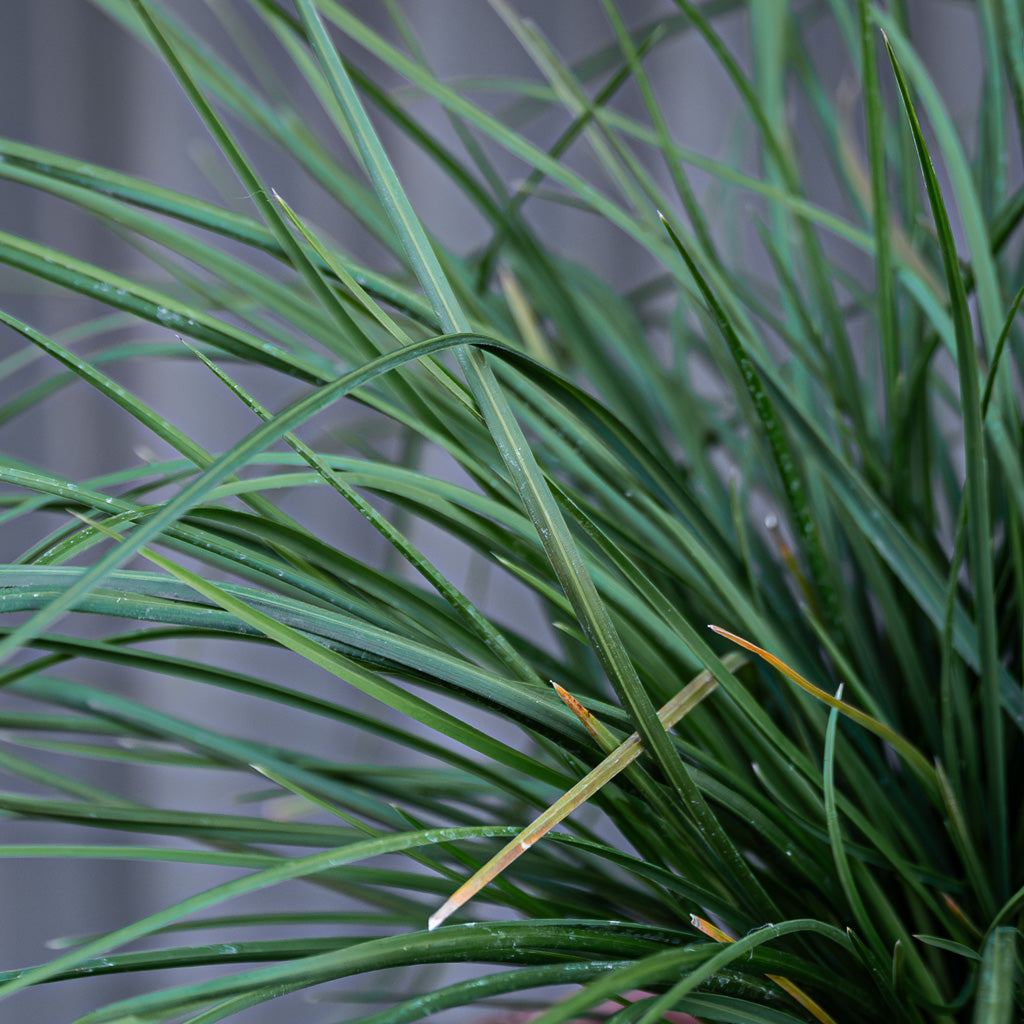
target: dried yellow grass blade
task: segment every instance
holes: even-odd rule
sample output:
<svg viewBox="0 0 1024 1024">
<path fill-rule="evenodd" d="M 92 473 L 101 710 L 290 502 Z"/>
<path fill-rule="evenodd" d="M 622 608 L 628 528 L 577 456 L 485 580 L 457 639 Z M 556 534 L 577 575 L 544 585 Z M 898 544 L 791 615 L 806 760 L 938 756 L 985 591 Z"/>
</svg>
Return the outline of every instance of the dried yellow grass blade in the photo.
<svg viewBox="0 0 1024 1024">
<path fill-rule="evenodd" d="M 724 944 L 733 942 L 736 940 L 721 929 L 705 919 L 691 913 L 690 918 L 691 924 L 701 932 L 716 941 Z"/>
<path fill-rule="evenodd" d="M 762 658 L 801 688 L 825 704 L 859 724 L 893 747 L 915 771 L 920 781 L 936 794 L 938 785 L 934 768 L 919 750 L 893 729 L 823 690 L 805 678 L 776 656 L 747 640 L 717 625 L 709 624 L 710 629 Z"/>
<path fill-rule="evenodd" d="M 457 889 L 452 895 L 428 920 L 428 930 L 435 929 L 556 825 L 635 760 L 644 749 L 638 734 L 634 732 L 616 748 L 594 769 L 548 808 Z M 713 691 L 717 682 L 709 671 L 704 670 L 656 713 L 660 722 L 667 731 Z M 592 714 L 574 697 L 557 684 L 552 683 L 559 695 L 599 743 L 607 733 Z"/>
<path fill-rule="evenodd" d="M 796 985 L 784 977 L 770 974 L 765 976 L 785 991 L 819 1021 L 823 1024 L 836 1024 L 834 1018 L 812 998 Z"/>
<path fill-rule="evenodd" d="M 552 681 L 552 685 L 559 697 L 574 714 L 595 740 L 601 741 L 601 733 L 596 724 L 596 719 L 576 698 L 557 683 Z"/>
<path fill-rule="evenodd" d="M 833 1018 L 811 997 L 798 986 L 787 978 L 779 975 L 767 974 L 766 977 L 781 988 L 823 1024 L 836 1024 Z M 710 922 L 692 913 L 689 918 L 694 927 L 704 934 L 716 941 L 725 944 L 735 942 L 735 939 Z"/>
</svg>

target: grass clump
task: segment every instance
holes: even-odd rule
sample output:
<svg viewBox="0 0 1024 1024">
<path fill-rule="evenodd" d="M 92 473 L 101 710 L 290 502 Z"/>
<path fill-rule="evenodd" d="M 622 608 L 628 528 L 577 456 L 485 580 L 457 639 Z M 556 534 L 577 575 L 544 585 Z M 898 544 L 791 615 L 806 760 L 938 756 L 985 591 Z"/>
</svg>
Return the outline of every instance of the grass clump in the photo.
<svg viewBox="0 0 1024 1024">
<path fill-rule="evenodd" d="M 494 24 L 533 59 L 534 77 L 457 81 L 434 70 L 397 2 L 384 34 L 335 0 L 245 0 L 229 10 L 253 31 L 241 52 L 217 49 L 167 2 L 93 0 L 170 67 L 248 198 L 238 210 L 11 140 L 0 141 L 0 176 L 78 205 L 149 256 L 153 271 L 124 276 L 39 240 L 0 236 L 0 260 L 49 288 L 79 292 L 115 310 L 72 345 L 0 312 L 20 351 L 6 360 L 7 418 L 45 418 L 69 383 L 121 408 L 164 454 L 76 480 L 10 455 L 0 465 L 4 522 L 20 520 L 33 539 L 2 567 L 6 816 L 144 836 L 128 846 L 81 842 L 4 846 L 4 856 L 151 860 L 234 869 L 225 880 L 0 979 L 0 997 L 66 977 L 203 967 L 79 1017 L 84 1022 L 257 1020 L 260 1004 L 313 990 L 358 1007 L 388 969 L 388 1001 L 343 1015 L 382 1024 L 526 992 L 554 1024 L 619 998 L 631 1023 L 679 1010 L 705 1021 L 1014 1021 L 1024 1011 L 1019 936 L 1024 900 L 1022 785 L 1024 583 L 1020 286 L 1024 80 L 1016 5 L 980 4 L 971 12 L 984 54 L 973 138 L 965 138 L 914 45 L 919 29 L 903 5 L 674 3 L 649 24 L 626 22 L 629 4 L 595 3 L 607 42 L 572 62 L 508 2 L 493 0 Z M 677 142 L 653 62 L 682 44 L 701 46 L 735 96 L 734 156 L 720 161 Z M 380 125 L 406 137 L 464 198 L 487 231 L 481 246 L 455 252 L 425 227 L 381 141 Z M 126 367 L 159 372 L 185 363 L 208 377 L 226 417 L 248 416 L 242 437 L 200 442 L 187 399 L 172 415 L 123 383 Z M 639 284 L 602 279 L 549 237 L 550 209 L 581 209 L 631 253 Z M 80 761 L 163 771 L 180 800 L 158 806 L 86 781 Z M 284 151 L 323 197 L 311 207 L 277 193 L 248 148 Z M 858 91 L 849 113 L 810 38 L 826 22 Z M 471 962 L 478 976 L 402 989 L 411 967 Z M 243 803 L 208 809 L 189 780 L 230 777 Z M 503 847 L 487 884 L 466 902 L 444 900 Z M 117 665 L 167 688 L 140 694 L 101 681 Z M 29 351 L 46 355 L 54 375 L 28 388 L 19 382 Z M 321 226 L 341 210 L 364 244 L 342 247 Z M 410 114 L 408 100 L 429 97 L 448 118 L 443 131 Z M 267 68 L 287 61 L 308 91 L 290 99 Z M 348 509 L 366 533 L 324 528 L 321 509 Z M 335 1020 L 342 1012 L 295 1001 L 291 1019 Z M 341 753 L 357 734 L 377 748 L 373 763 Z M 751 42 L 743 61 L 722 33 L 738 24 Z M 812 139 L 830 159 L 827 190 L 810 152 Z M 452 570 L 438 536 L 474 568 Z M 587 798 L 601 814 L 571 816 Z"/>
</svg>

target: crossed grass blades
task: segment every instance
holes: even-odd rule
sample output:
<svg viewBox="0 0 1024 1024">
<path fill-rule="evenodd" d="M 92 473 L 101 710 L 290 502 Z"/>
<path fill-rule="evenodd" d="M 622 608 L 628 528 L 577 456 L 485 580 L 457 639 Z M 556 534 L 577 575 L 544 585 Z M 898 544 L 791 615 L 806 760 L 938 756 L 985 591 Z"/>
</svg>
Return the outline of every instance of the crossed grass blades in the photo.
<svg viewBox="0 0 1024 1024">
<path fill-rule="evenodd" d="M 39 240 L 0 235 L 8 276 L 90 297 L 109 311 L 53 337 L 7 312 L 4 420 L 49 417 L 70 387 L 93 390 L 167 454 L 71 480 L 11 453 L 1 461 L 3 523 L 22 522 L 34 539 L 2 568 L 5 815 L 138 836 L 122 846 L 88 841 L 0 847 L 3 857 L 122 859 L 230 870 L 228 879 L 104 934 L 59 941 L 52 961 L 3 974 L 0 994 L 29 1007 L 30 987 L 72 977 L 171 970 L 138 994 L 77 1017 L 85 1022 L 259 1020 L 260 1005 L 280 998 L 291 1019 L 402 1022 L 457 1006 L 547 1005 L 542 1024 L 568 1021 L 613 998 L 631 1023 L 682 1010 L 706 1021 L 1011 1021 L 1021 1014 L 1023 478 L 1021 452 L 1020 224 L 1024 83 L 1017 4 L 979 2 L 970 12 L 982 49 L 980 100 L 970 142 L 913 44 L 919 27 L 904 4 L 674 3 L 646 24 L 610 0 L 594 4 L 608 42 L 575 62 L 504 0 L 492 0 L 493 24 L 533 60 L 534 77 L 460 80 L 432 65 L 399 3 L 382 4 L 383 31 L 332 0 L 254 1 L 211 7 L 229 31 L 204 37 L 171 3 L 93 1 L 169 66 L 248 199 L 242 212 L 15 140 L 0 141 L 0 176 L 82 208 L 145 254 L 153 271 L 127 277 Z M 374 737 L 382 757 L 370 765 L 310 752 L 301 734 L 249 735 L 244 714 L 227 721 L 80 680 L 79 665 L 120 667 L 233 695 L 240 703 Z M 649 72 L 657 58 L 696 41 L 717 64 L 736 98 L 730 154 L 720 160 L 682 146 L 668 123 L 680 97 Z M 189 415 L 165 416 L 123 384 L 125 367 L 200 366 L 252 420 L 249 432 L 210 451 L 190 435 Z M 377 134 L 385 122 L 442 172 L 488 228 L 488 242 L 470 253 L 449 251 L 425 230 Z M 88 782 L 77 765 L 98 759 L 184 781 L 209 772 L 237 778 L 248 802 L 216 812 L 152 805 Z M 639 289 L 599 279 L 536 232 L 551 204 L 585 210 L 647 269 Z M 306 210 L 275 192 L 239 140 L 257 134 L 320 187 L 321 204 Z M 312 525 L 304 510 L 341 498 L 380 535 L 391 555 L 377 562 Z M 828 23 L 859 90 L 851 113 L 827 83 L 811 29 Z M 459 585 L 424 545 L 421 523 L 443 532 L 487 578 Z M 344 209 L 381 255 L 370 262 L 316 226 Z M 272 910 L 259 897 L 289 881 L 317 889 L 316 909 Z M 812 135 L 829 156 L 836 200 L 818 201 L 820 169 L 800 157 Z M 356 404 L 364 417 L 356 437 L 330 433 L 340 409 Z M 410 967 L 479 964 L 472 979 L 417 975 Z M 729 223 L 735 210 L 760 233 L 754 261 Z M 428 128 L 411 105 L 427 97 L 447 116 L 445 131 Z M 540 637 L 512 613 L 527 602 L 554 628 Z M 288 61 L 309 91 L 293 98 L 272 70 Z M 294 659 L 285 678 L 269 674 L 268 644 Z M 750 39 L 749 60 L 736 57 L 735 26 Z M 458 472 L 426 471 L 438 451 Z M 568 815 L 588 798 L 601 816 Z M 23 384 L 42 359 L 52 374 Z M 554 141 L 534 126 L 558 121 Z"/>
</svg>

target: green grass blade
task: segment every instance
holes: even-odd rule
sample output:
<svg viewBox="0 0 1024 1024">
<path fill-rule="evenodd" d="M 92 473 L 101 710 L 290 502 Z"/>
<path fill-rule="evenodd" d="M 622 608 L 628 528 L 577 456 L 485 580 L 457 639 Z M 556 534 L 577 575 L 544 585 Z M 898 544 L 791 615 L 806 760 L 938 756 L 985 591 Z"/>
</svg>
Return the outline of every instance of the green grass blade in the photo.
<svg viewBox="0 0 1024 1024">
<path fill-rule="evenodd" d="M 78 582 L 0 642 L 0 660 L 6 658 L 12 651 L 38 633 L 67 610 L 147 541 L 156 536 L 182 516 L 214 486 L 230 475 L 248 459 L 310 417 L 382 373 L 386 373 L 410 361 L 458 345 L 469 344 L 469 338 L 429 340 L 380 357 L 363 367 L 336 380 L 297 402 L 254 431 L 242 442 L 214 461 L 208 469 L 136 530 L 129 541 L 118 546 L 91 566 Z"/>
<path fill-rule="evenodd" d="M 893 60 L 899 61 L 900 69 L 917 90 L 923 107 L 927 112 L 939 146 L 947 165 L 960 209 L 975 277 L 985 347 L 991 355 L 1002 326 L 1005 306 L 1000 296 L 998 278 L 991 254 L 991 244 L 977 192 L 961 143 L 941 100 L 923 65 L 898 24 L 876 8 L 871 9 L 872 20 L 884 31 Z M 941 230 L 936 216 L 936 229 Z"/>
<path fill-rule="evenodd" d="M 853 876 L 845 848 L 836 797 L 835 778 L 835 752 L 838 709 L 833 707 L 830 712 L 826 740 L 824 762 L 824 792 L 826 819 L 830 845 L 838 876 L 849 908 L 861 934 L 883 956 L 886 950 L 867 912 Z M 841 700 L 842 693 L 841 687 L 835 696 Z"/>
<path fill-rule="evenodd" d="M 874 231 L 875 269 L 879 331 L 881 344 L 883 377 L 886 399 L 887 418 L 891 421 L 895 413 L 900 362 L 897 301 L 893 281 L 893 265 L 889 226 L 890 210 L 886 178 L 885 126 L 878 76 L 875 33 L 870 21 L 868 0 L 859 0 L 858 8 L 867 127 L 868 153 L 870 165 L 872 223 Z M 894 475 L 901 472 L 900 466 L 894 466 Z"/>
<path fill-rule="evenodd" d="M 991 519 L 980 387 L 971 318 L 952 231 L 926 143 L 902 71 L 890 45 L 890 58 L 914 137 L 939 238 L 957 341 L 957 366 L 963 422 L 966 465 L 966 485 L 968 508 L 969 556 L 979 638 L 984 741 L 987 761 L 987 781 L 991 796 L 991 810 L 994 836 L 992 850 L 997 892 L 1005 896 L 1009 890 L 1009 823 L 1002 700 L 999 681 L 1000 668 L 997 649 L 995 595 L 992 556 Z M 1002 315 L 996 336 L 1002 335 Z"/>
<path fill-rule="evenodd" d="M 286 434 L 285 440 L 321 477 L 333 489 L 356 509 L 437 591 L 465 621 L 469 627 L 505 665 L 523 681 L 539 685 L 542 681 L 535 670 L 500 632 L 460 593 L 410 541 L 356 492 L 326 461 L 294 435 Z M 269 413 L 199 353 L 200 358 L 264 421 L 270 418 Z"/>
<path fill-rule="evenodd" d="M 1015 1006 L 1014 992 L 1018 943 L 1018 930 L 1007 927 L 998 927 L 992 931 L 985 944 L 979 978 L 973 1018 L 973 1024 L 1009 1024 L 1013 1017 Z"/>
<path fill-rule="evenodd" d="M 817 526 L 812 517 L 801 478 L 778 417 L 767 396 L 757 372 L 729 318 L 673 228 L 663 219 L 664 226 L 710 308 L 742 376 L 743 381 L 767 438 L 794 522 L 794 527 L 806 544 L 810 571 L 826 621 L 834 621 L 836 600 Z"/>
<path fill-rule="evenodd" d="M 491 371 L 478 353 L 459 352 L 460 362 L 474 396 L 529 515 L 535 523 L 551 564 L 614 687 L 634 718 L 641 735 L 679 791 L 693 793 L 685 769 L 657 723 L 653 705 L 643 689 L 612 622 L 576 550 L 576 546 L 516 420 Z M 339 58 L 310 0 L 299 0 L 302 19 L 359 146 L 360 154 L 404 244 L 421 283 L 442 323 L 456 330 L 466 326 L 460 306 L 381 146 Z M 737 856 L 731 859 L 735 865 L 743 864 Z"/>
</svg>

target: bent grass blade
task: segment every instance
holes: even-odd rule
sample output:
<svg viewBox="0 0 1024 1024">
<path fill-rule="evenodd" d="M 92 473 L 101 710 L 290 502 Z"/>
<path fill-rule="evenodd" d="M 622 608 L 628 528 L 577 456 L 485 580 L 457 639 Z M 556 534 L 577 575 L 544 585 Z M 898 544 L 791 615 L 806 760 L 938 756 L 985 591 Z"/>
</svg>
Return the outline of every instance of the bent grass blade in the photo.
<svg viewBox="0 0 1024 1024">
<path fill-rule="evenodd" d="M 494 879 L 548 832 L 638 758 L 645 748 L 638 733 L 634 732 L 620 744 L 596 767 L 518 834 L 472 876 L 428 919 L 428 930 L 434 930 Z M 672 727 L 714 690 L 718 684 L 710 672 L 705 669 L 657 712 L 657 718 L 666 731 Z M 602 745 L 607 734 L 594 717 L 575 698 L 556 683 L 552 683 L 559 696 L 580 720 L 589 733 Z"/>
<path fill-rule="evenodd" d="M 784 976 L 772 974 L 764 975 L 781 988 L 822 1024 L 836 1024 L 834 1019 L 821 1005 L 794 983 Z M 691 923 L 695 928 L 715 941 L 724 944 L 732 943 L 736 940 L 714 924 L 694 914 L 690 914 Z"/>
<path fill-rule="evenodd" d="M 938 785 L 935 771 L 921 752 L 905 738 L 888 726 L 821 689 L 801 675 L 776 656 L 724 628 L 709 623 L 708 628 L 762 658 L 801 688 L 825 704 L 859 724 L 893 747 L 913 769 L 921 782 L 933 796 L 937 795 Z"/>
</svg>

